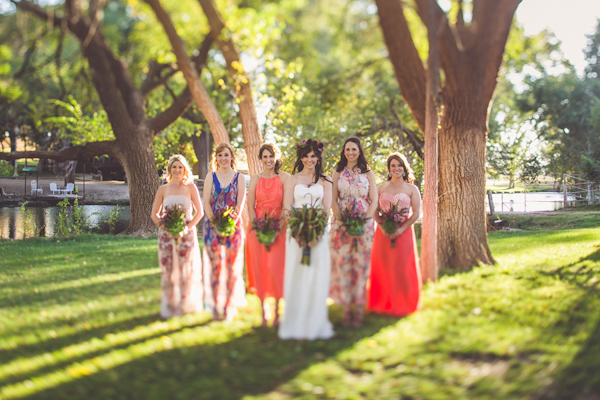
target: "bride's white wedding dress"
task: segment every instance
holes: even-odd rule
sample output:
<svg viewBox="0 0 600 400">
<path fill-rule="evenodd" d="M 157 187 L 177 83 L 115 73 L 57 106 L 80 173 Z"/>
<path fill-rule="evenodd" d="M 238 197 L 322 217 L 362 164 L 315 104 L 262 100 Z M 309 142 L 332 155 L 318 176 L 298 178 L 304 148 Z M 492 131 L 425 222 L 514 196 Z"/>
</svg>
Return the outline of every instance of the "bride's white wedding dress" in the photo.
<svg viewBox="0 0 600 400">
<path fill-rule="evenodd" d="M 279 327 L 278 336 L 283 339 L 306 339 L 310 340 L 331 338 L 334 334 L 332 325 L 328 318 L 328 309 L 326 301 L 329 292 L 330 278 L 330 256 L 327 230 L 317 245 L 311 246 L 311 260 L 310 265 L 301 264 L 302 249 L 287 230 L 284 282 L 284 294 L 285 306 L 283 320 Z M 317 207 L 322 207 L 322 201 L 324 194 L 324 187 L 319 184 L 308 186 L 298 183 L 294 188 L 294 202 L 293 207 L 300 208 L 305 204 L 313 204 Z"/>
</svg>

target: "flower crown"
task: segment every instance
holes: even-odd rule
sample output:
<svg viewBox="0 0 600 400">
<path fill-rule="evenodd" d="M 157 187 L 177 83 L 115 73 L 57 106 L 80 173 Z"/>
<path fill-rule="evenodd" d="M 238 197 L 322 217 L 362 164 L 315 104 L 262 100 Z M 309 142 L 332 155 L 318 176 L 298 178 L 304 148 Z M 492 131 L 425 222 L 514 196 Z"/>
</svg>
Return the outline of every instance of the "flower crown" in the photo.
<svg viewBox="0 0 600 400">
<path fill-rule="evenodd" d="M 312 139 L 303 139 L 300 143 L 295 146 L 296 150 L 304 149 L 305 148 L 309 147 L 313 149 L 317 149 L 321 152 L 322 152 L 324 148 L 324 144 Z"/>
</svg>

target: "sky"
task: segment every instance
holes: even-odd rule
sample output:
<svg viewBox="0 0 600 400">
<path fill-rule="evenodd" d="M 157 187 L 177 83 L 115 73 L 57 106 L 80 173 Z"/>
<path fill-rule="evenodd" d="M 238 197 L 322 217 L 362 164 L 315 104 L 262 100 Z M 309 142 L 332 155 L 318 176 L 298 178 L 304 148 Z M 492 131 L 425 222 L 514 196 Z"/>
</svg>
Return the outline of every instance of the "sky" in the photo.
<svg viewBox="0 0 600 400">
<path fill-rule="evenodd" d="M 579 74 L 583 72 L 585 65 L 584 50 L 587 44 L 587 39 L 585 35 L 589 35 L 594 32 L 600 15 L 600 0 L 523 0 L 516 11 L 516 18 L 523 26 L 527 35 L 533 35 L 545 29 L 553 32 L 562 43 L 561 48 L 567 59 L 576 67 Z"/>
</svg>

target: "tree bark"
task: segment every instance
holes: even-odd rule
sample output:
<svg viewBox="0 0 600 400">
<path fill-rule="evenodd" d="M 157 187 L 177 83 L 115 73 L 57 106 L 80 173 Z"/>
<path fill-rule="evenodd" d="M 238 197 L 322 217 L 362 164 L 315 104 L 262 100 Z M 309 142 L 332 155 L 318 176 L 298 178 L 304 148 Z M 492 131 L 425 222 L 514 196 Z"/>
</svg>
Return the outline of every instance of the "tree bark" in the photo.
<svg viewBox="0 0 600 400">
<path fill-rule="evenodd" d="M 202 130 L 200 135 L 192 135 L 192 143 L 197 160 L 198 158 L 199 175 L 202 180 L 210 171 L 210 155 L 213 143 L 212 136 L 209 136 L 208 132 Z"/>
<path fill-rule="evenodd" d="M 494 263 L 487 242 L 485 204 L 485 148 L 487 128 L 488 106 L 494 91 L 498 72 L 514 13 L 521 0 L 473 0 L 473 17 L 471 23 L 465 24 L 459 9 L 456 25 L 452 26 L 445 19 L 440 34 L 440 64 L 445 76 L 442 94 L 438 155 L 438 246 L 437 255 L 439 268 L 468 269 L 480 263 Z M 409 28 L 403 13 L 403 2 L 399 0 L 376 0 L 381 26 L 402 94 L 422 131 L 426 126 L 426 75 L 410 34 Z M 416 0 L 417 10 L 422 21 L 432 30 L 431 22 L 445 15 L 436 1 Z M 430 19 L 430 13 L 434 13 L 435 19 Z"/>
<path fill-rule="evenodd" d="M 258 123 L 251 86 L 251 81 L 241 62 L 240 53 L 236 45 L 231 39 L 230 34 L 226 29 L 224 21 L 213 0 L 198 0 L 209 22 L 213 36 L 217 43 L 226 61 L 228 70 L 230 74 L 234 84 L 239 110 L 239 117 L 241 122 L 243 139 L 248 162 L 249 170 L 251 175 L 261 172 L 263 168 L 262 164 L 258 158 L 258 153 L 262 143 L 262 135 Z"/>
<path fill-rule="evenodd" d="M 117 140 L 118 145 L 116 155 L 124 168 L 127 178 L 130 195 L 130 201 L 131 221 L 124 234 L 134 234 L 140 236 L 144 236 L 156 232 L 156 227 L 150 218 L 153 200 L 160 183 L 158 172 L 156 166 L 152 144 L 152 141 L 146 138 L 152 138 L 149 128 L 139 127 L 139 131 L 127 140 Z"/>
<path fill-rule="evenodd" d="M 428 15 L 428 31 L 429 49 L 427 74 L 426 113 L 424 137 L 425 141 L 424 178 L 425 184 L 423 200 L 423 217 L 421 241 L 421 274 L 423 283 L 437 280 L 438 274 L 437 239 L 437 208 L 438 186 L 438 136 L 439 114 L 439 72 L 440 68 L 439 61 L 439 34 L 441 30 L 441 19 L 436 17 L 431 5 Z"/>
</svg>

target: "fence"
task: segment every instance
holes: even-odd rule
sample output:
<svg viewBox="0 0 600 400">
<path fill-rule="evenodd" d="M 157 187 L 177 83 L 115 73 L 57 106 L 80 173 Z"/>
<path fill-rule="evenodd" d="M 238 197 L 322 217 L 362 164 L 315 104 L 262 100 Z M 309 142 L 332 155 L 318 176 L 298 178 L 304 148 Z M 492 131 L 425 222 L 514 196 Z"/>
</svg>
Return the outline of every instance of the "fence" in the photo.
<svg viewBox="0 0 600 400">
<path fill-rule="evenodd" d="M 571 175 L 565 174 L 563 178 L 563 192 L 527 192 L 527 185 L 524 186 L 524 191 L 520 193 L 498 193 L 492 194 L 490 190 L 486 199 L 487 206 L 492 213 L 515 212 L 529 212 L 552 211 L 567 207 L 585 204 L 591 204 L 600 202 L 600 189 L 598 183 L 589 182 L 583 179 L 582 175 Z M 492 207 L 489 206 L 492 201 Z"/>
<path fill-rule="evenodd" d="M 566 207 L 587 204 L 593 204 L 596 202 L 600 202 L 600 184 L 588 181 L 584 179 L 582 174 L 563 174 L 563 206 Z"/>
</svg>

